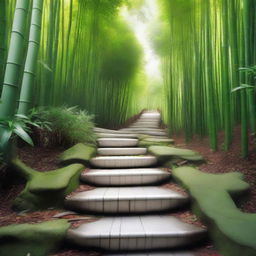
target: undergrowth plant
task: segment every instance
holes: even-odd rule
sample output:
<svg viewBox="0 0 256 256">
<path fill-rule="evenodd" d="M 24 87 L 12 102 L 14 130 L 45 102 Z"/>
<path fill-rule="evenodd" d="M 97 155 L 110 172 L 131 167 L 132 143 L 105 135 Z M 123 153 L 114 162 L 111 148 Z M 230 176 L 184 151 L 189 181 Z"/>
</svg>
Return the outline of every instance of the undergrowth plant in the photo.
<svg viewBox="0 0 256 256">
<path fill-rule="evenodd" d="M 30 116 L 32 120 L 38 120 L 41 124 L 40 128 L 36 128 L 34 131 L 33 137 L 36 144 L 40 146 L 48 147 L 68 145 L 72 145 L 76 143 L 82 143 L 95 144 L 96 138 L 93 129 L 94 126 L 93 121 L 93 116 L 88 114 L 86 111 L 78 109 L 77 107 L 52 107 L 48 108 L 39 108 L 33 110 Z"/>
</svg>

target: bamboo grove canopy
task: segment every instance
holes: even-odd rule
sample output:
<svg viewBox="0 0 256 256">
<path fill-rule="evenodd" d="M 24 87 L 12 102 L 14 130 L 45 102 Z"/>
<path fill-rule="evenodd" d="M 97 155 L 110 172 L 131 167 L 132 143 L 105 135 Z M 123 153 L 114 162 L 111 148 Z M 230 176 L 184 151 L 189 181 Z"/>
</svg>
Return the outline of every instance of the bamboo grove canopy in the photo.
<svg viewBox="0 0 256 256">
<path fill-rule="evenodd" d="M 95 115 L 97 125 L 114 127 L 121 124 L 126 119 L 144 108 L 160 107 L 171 134 L 183 131 L 188 141 L 195 135 L 209 135 L 211 149 L 218 150 L 218 132 L 224 129 L 224 145 L 227 150 L 232 142 L 233 128 L 241 124 L 242 155 L 246 156 L 248 152 L 248 137 L 250 133 L 254 134 L 256 129 L 254 77 L 254 71 L 255 59 L 256 4 L 254 0 L 155 0 L 159 10 L 159 17 L 149 33 L 152 47 L 161 60 L 161 67 L 163 82 L 159 88 L 163 93 L 163 97 L 159 96 L 157 105 L 152 106 L 150 99 L 154 97 L 155 91 L 151 89 L 151 93 L 145 94 L 146 76 L 144 70 L 143 48 L 121 14 L 121 9 L 125 6 L 132 10 L 140 7 L 151 0 L 16 0 L 1 0 L 0 5 L 0 79 L 2 95 L 0 105 L 0 117 L 12 116 L 17 112 L 25 115 L 30 107 L 47 106 L 76 105 Z M 147 97 L 146 101 L 141 99 Z"/>
</svg>

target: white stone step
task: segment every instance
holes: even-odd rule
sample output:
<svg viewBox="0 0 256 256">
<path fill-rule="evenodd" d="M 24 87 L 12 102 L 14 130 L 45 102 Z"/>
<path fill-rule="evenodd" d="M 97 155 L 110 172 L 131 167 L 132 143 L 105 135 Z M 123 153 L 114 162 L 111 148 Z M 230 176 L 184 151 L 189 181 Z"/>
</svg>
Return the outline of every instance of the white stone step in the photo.
<svg viewBox="0 0 256 256">
<path fill-rule="evenodd" d="M 118 134 L 123 133 L 118 130 L 114 130 L 102 128 L 96 127 L 93 129 L 95 132 L 104 133 L 111 133 Z"/>
<path fill-rule="evenodd" d="M 118 253 L 110 254 L 103 254 L 103 256 L 194 256 L 196 255 L 192 252 L 186 251 L 176 251 L 176 250 L 173 252 L 156 252 L 134 253 L 128 253 L 116 254 Z"/>
<path fill-rule="evenodd" d="M 140 119 L 136 121 L 132 124 L 151 124 L 158 125 L 159 124 L 159 120 L 146 120 Z"/>
<path fill-rule="evenodd" d="M 148 127 L 142 128 L 133 128 L 127 127 L 129 128 L 123 128 L 119 130 L 118 131 L 122 133 L 124 133 L 128 131 L 130 132 L 133 131 L 149 131 L 162 132 L 166 132 L 166 129 L 156 128 L 146 128 Z"/>
<path fill-rule="evenodd" d="M 128 133 L 124 134 L 126 133 L 102 133 L 96 132 L 97 137 L 100 138 L 136 138 L 139 136 L 136 134 Z"/>
<path fill-rule="evenodd" d="M 94 222 L 83 224 L 75 229 L 69 229 L 67 233 L 67 240 L 83 247 L 100 248 L 106 250 L 117 251 L 126 250 L 124 251 L 145 250 L 157 250 L 171 248 L 175 248 L 185 246 L 192 245 L 203 240 L 206 235 L 206 230 L 190 224 L 184 223 L 175 217 L 169 216 L 157 216 L 152 216 L 117 217 L 110 217 L 102 218 Z"/>
<path fill-rule="evenodd" d="M 146 128 L 157 128 L 160 126 L 157 124 L 135 124 L 128 126 L 131 128 L 143 128 L 141 129 Z"/>
<path fill-rule="evenodd" d="M 159 129 L 143 128 L 126 128 L 121 130 L 126 133 L 130 133 L 134 134 L 135 133 L 139 135 L 140 133 L 140 135 L 145 134 L 143 135 L 159 136 L 167 136 L 167 132 L 163 130 Z"/>
<path fill-rule="evenodd" d="M 145 155 L 147 152 L 147 148 L 139 147 L 134 147 L 136 148 L 130 147 L 132 148 L 127 148 L 121 147 L 123 148 L 99 148 L 98 147 L 97 152 L 99 155 L 108 156 L 116 156 L 133 155 Z"/>
<path fill-rule="evenodd" d="M 142 118 L 160 118 L 161 116 L 159 112 L 155 111 L 153 112 L 147 112 L 141 113 L 143 114 L 139 117 Z"/>
<path fill-rule="evenodd" d="M 81 175 L 81 180 L 87 183 L 90 183 L 96 185 L 112 186 L 133 185 L 146 185 L 150 184 L 159 183 L 169 179 L 171 176 L 170 172 L 165 171 L 161 169 L 155 168 L 135 168 L 131 169 L 92 169 L 89 171 L 84 171 Z"/>
<path fill-rule="evenodd" d="M 138 142 L 138 139 L 130 138 L 100 138 L 96 140 L 98 141 L 97 142 L 100 147 L 132 147 L 137 146 Z"/>
<path fill-rule="evenodd" d="M 142 167 L 146 167 L 154 165 L 157 163 L 157 158 L 153 156 L 149 156 L 148 155 L 144 156 L 101 156 L 95 157 L 90 160 L 91 165 L 98 168 L 125 168 Z"/>
<path fill-rule="evenodd" d="M 161 188 L 156 186 L 152 187 L 140 187 L 110 187 L 96 188 L 92 190 L 83 192 L 76 193 L 75 195 L 67 197 L 65 201 L 65 205 L 72 210 L 76 210 L 88 212 L 107 213 L 146 213 L 160 211 L 164 211 L 176 208 L 182 206 L 188 202 L 188 197 L 178 192 L 168 189 Z"/>
<path fill-rule="evenodd" d="M 135 128 L 156 128 L 156 130 L 159 126 L 158 121 L 157 123 L 147 122 L 137 122 L 132 124 L 128 127 Z"/>
</svg>

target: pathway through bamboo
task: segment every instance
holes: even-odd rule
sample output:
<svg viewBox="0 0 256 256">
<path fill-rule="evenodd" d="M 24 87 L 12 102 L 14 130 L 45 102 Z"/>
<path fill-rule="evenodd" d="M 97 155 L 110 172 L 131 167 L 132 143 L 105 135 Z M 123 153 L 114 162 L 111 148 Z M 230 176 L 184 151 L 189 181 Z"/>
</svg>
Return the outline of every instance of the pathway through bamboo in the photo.
<svg viewBox="0 0 256 256">
<path fill-rule="evenodd" d="M 92 190 L 74 194 L 66 199 L 66 205 L 70 209 L 85 213 L 92 213 L 103 216 L 94 222 L 83 224 L 77 228 L 68 230 L 68 240 L 84 248 L 99 248 L 111 253 L 117 252 L 126 255 L 193 255 L 193 248 L 206 237 L 206 229 L 185 223 L 169 213 L 174 213 L 178 209 L 187 205 L 189 197 L 172 190 L 160 187 L 171 178 L 171 174 L 157 165 L 157 159 L 153 156 L 147 154 L 147 148 L 137 147 L 139 134 L 148 134 L 162 138 L 166 138 L 166 131 L 159 129 L 160 115 L 157 111 L 148 111 L 143 113 L 139 119 L 128 128 L 116 131 L 97 128 L 96 131 L 99 137 L 98 142 L 98 156 L 90 160 L 95 169 L 82 173 L 81 179 L 84 183 L 91 184 L 97 187 Z"/>
</svg>

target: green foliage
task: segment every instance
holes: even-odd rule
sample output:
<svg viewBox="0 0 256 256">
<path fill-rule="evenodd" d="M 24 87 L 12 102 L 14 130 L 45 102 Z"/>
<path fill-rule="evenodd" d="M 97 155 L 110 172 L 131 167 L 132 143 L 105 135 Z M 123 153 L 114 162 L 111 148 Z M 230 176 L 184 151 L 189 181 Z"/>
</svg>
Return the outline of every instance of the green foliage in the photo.
<svg viewBox="0 0 256 256">
<path fill-rule="evenodd" d="M 29 129 L 27 125 L 30 124 L 30 125 L 34 125 L 27 117 L 18 115 L 15 119 L 1 119 L 0 122 L 0 129 L 2 130 L 1 134 L 0 143 L 0 148 L 1 152 L 3 152 L 11 140 L 15 139 L 17 137 L 21 139 L 29 144 L 33 146 L 33 142 L 31 138 L 28 133 Z"/>
<path fill-rule="evenodd" d="M 44 0 L 44 14 L 43 29 L 40 52 L 40 65 L 38 65 L 38 75 L 34 92 L 35 98 L 35 103 L 41 106 L 61 106 L 64 102 L 69 106 L 78 105 L 80 109 L 85 109 L 95 116 L 95 122 L 101 126 L 117 126 L 138 111 L 131 105 L 131 98 L 138 92 L 134 90 L 134 78 L 139 66 L 141 58 L 140 48 L 128 26 L 119 14 L 120 8 L 126 1 L 118 0 L 88 0 L 58 1 Z"/>
<path fill-rule="evenodd" d="M 239 91 L 243 89 L 255 89 L 256 70 L 256 66 L 251 66 L 253 67 L 245 67 L 239 68 L 239 71 L 242 72 L 246 73 L 248 76 L 248 77 L 252 84 L 246 84 L 242 83 L 240 86 L 233 88 L 231 92 L 234 92 Z"/>
<path fill-rule="evenodd" d="M 111 27 L 105 26 L 106 34 L 107 32 L 110 39 L 111 37 L 111 42 L 107 42 L 109 43 L 104 46 L 104 51 L 101 69 L 100 73 L 103 79 L 107 81 L 110 80 L 125 81 L 129 81 L 134 77 L 135 73 L 138 69 L 141 52 L 140 48 L 134 36 L 131 31 L 127 29 L 127 25 L 124 24 L 119 17 Z M 119 36 L 122 34 L 122 37 Z"/>
<path fill-rule="evenodd" d="M 90 115 L 85 111 L 80 110 L 76 107 L 53 107 L 51 108 L 39 108 L 32 111 L 30 116 L 32 120 L 36 121 L 40 126 L 34 134 L 35 140 L 39 144 L 45 146 L 68 145 L 72 145 L 79 142 L 84 143 L 95 144 L 96 138 L 93 131 L 94 124 L 93 123 L 93 116 Z"/>
<path fill-rule="evenodd" d="M 249 124 L 252 133 L 256 133 L 255 91 L 249 86 L 255 86 L 253 71 L 256 62 L 255 17 L 255 3 L 250 0 L 218 0 L 214 1 L 196 0 L 159 0 L 161 11 L 161 18 L 159 25 L 161 33 L 152 33 L 153 46 L 162 59 L 164 84 L 165 88 L 165 99 L 164 116 L 168 123 L 170 133 L 184 132 L 188 141 L 196 134 L 201 136 L 209 135 L 209 140 L 212 150 L 218 150 L 218 144 L 217 135 L 219 130 L 224 130 L 224 149 L 227 151 L 232 141 L 233 127 L 241 122 L 241 148 L 243 158 L 248 154 L 248 136 Z M 239 73 L 239 67 L 251 67 L 252 68 L 241 68 Z M 231 93 L 232 90 L 240 93 Z"/>
</svg>

